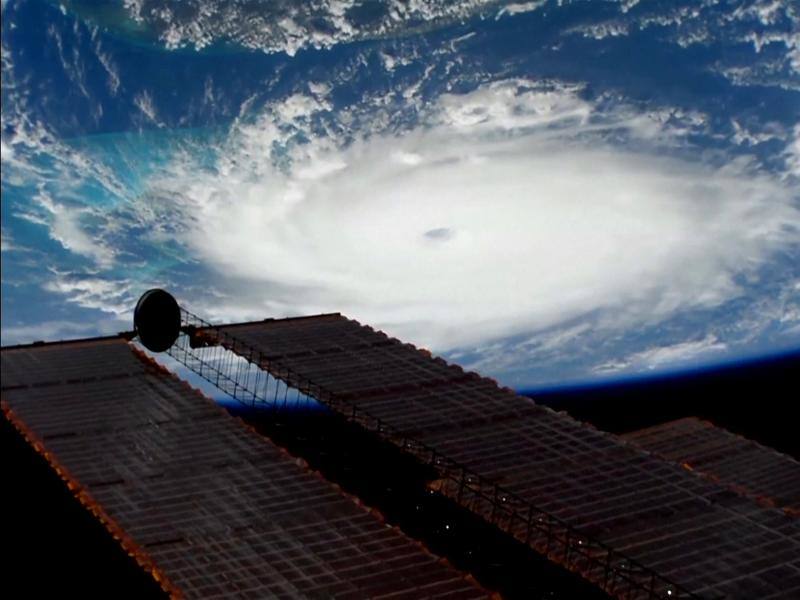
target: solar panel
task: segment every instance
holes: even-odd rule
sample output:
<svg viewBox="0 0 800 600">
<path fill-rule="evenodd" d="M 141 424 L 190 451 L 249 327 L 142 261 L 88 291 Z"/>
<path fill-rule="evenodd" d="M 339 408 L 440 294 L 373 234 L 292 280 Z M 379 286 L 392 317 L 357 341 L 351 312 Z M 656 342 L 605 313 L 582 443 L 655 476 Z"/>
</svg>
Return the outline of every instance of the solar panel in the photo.
<svg viewBox="0 0 800 600">
<path fill-rule="evenodd" d="M 4 414 L 48 460 L 74 492 L 131 554 L 175 597 L 219 598 L 309 597 L 476 598 L 488 595 L 467 578 L 311 471 L 293 457 L 163 369 L 121 338 L 9 348 L 2 349 L 2 406 Z"/>
<path fill-rule="evenodd" d="M 627 440 L 667 460 L 677 462 L 758 500 L 786 510 L 800 517 L 800 463 L 790 457 L 695 417 L 689 417 L 629 433 L 622 436 Z"/>
<path fill-rule="evenodd" d="M 539 405 L 487 380 L 338 314 L 307 318 L 275 320 L 218 327 L 200 326 L 193 334 L 207 344 L 224 346 L 438 468 L 441 477 L 434 487 L 536 549 L 590 579 L 615 596 L 627 598 L 723 597 L 734 598 L 796 598 L 800 592 L 800 522 L 789 514 L 759 504 L 674 463 L 659 458 L 626 441 Z"/>
</svg>

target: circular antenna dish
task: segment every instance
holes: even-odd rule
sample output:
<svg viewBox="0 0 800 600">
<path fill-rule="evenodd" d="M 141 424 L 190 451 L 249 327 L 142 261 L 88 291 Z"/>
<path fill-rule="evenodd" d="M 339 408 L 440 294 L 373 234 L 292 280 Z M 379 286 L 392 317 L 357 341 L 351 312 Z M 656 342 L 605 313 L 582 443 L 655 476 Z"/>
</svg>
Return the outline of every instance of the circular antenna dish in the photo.
<svg viewBox="0 0 800 600">
<path fill-rule="evenodd" d="M 180 308 L 174 297 L 166 291 L 159 289 L 150 289 L 140 297 L 134 312 L 134 328 L 142 344 L 152 352 L 163 352 L 170 348 L 177 339 L 180 332 L 181 320 Z"/>
</svg>

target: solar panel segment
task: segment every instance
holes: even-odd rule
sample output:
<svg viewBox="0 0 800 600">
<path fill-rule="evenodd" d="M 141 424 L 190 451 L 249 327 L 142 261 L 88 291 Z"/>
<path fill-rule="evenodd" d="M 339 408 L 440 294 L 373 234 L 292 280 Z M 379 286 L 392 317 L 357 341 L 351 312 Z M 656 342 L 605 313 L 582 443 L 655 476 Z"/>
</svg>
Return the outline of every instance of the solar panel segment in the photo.
<svg viewBox="0 0 800 600">
<path fill-rule="evenodd" d="M 65 479 L 75 495 L 174 597 L 201 598 L 327 597 L 346 598 L 384 597 L 477 598 L 488 596 L 475 583 L 311 471 L 293 457 L 156 364 L 120 337 L 2 349 L 2 407 L 6 416 Z"/>
<path fill-rule="evenodd" d="M 628 433 L 623 438 L 667 460 L 677 462 L 736 490 L 764 502 L 789 511 L 796 516 L 800 516 L 800 464 L 793 458 L 695 417 L 689 417 Z"/>
</svg>

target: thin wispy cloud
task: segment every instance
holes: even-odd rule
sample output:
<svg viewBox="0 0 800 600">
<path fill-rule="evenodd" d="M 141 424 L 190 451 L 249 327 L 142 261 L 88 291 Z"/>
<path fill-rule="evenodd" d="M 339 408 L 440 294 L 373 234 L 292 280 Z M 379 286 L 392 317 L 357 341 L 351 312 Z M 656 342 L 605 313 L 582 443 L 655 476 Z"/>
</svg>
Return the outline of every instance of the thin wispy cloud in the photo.
<svg viewBox="0 0 800 600">
<path fill-rule="evenodd" d="M 99 310 L 120 317 L 127 317 L 131 315 L 137 299 L 137 290 L 132 289 L 131 283 L 114 278 L 104 278 L 87 276 L 82 274 L 65 273 L 54 271 L 50 279 L 43 285 L 46 291 L 62 294 L 70 302 L 85 308 Z"/>
<path fill-rule="evenodd" d="M 597 373 L 603 375 L 615 374 L 619 372 L 631 370 L 637 371 L 646 370 L 654 370 L 666 366 L 675 366 L 694 361 L 701 357 L 727 350 L 727 346 L 712 335 L 708 335 L 702 339 L 678 343 L 672 345 L 652 347 L 632 354 L 626 357 L 598 365 L 593 369 Z"/>
<path fill-rule="evenodd" d="M 51 320 L 42 322 L 35 325 L 4 326 L 2 330 L 2 345 L 10 345 L 20 343 L 30 343 L 34 341 L 44 340 L 51 341 L 77 338 L 101 334 L 112 334 L 126 328 L 122 326 L 124 322 L 116 321 L 84 322 Z"/>
</svg>

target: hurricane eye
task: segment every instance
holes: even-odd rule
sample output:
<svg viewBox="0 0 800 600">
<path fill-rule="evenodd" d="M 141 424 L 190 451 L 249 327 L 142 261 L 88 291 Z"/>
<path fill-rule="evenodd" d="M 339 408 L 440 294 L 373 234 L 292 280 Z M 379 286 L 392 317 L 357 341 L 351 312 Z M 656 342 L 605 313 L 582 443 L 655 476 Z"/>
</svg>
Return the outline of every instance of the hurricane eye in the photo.
<svg viewBox="0 0 800 600">
<path fill-rule="evenodd" d="M 446 241 L 450 239 L 455 235 L 455 231 L 449 228 L 445 227 L 441 227 L 428 230 L 423 234 L 426 239 L 433 241 Z"/>
</svg>

